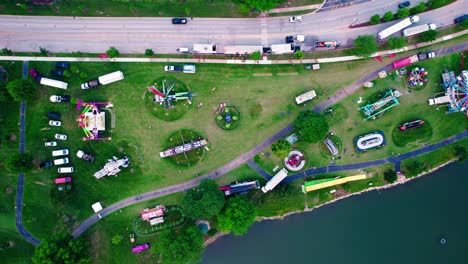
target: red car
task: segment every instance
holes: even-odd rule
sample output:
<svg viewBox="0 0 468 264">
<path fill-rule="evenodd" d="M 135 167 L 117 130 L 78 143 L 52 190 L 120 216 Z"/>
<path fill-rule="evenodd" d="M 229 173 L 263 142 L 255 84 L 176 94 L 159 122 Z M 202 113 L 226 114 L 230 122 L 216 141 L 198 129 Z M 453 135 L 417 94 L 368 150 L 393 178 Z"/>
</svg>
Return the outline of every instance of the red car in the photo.
<svg viewBox="0 0 468 264">
<path fill-rule="evenodd" d="M 29 70 L 29 74 L 35 79 L 39 81 L 41 81 L 39 80 L 43 77 L 33 68 L 32 68 L 30 69 Z"/>
</svg>

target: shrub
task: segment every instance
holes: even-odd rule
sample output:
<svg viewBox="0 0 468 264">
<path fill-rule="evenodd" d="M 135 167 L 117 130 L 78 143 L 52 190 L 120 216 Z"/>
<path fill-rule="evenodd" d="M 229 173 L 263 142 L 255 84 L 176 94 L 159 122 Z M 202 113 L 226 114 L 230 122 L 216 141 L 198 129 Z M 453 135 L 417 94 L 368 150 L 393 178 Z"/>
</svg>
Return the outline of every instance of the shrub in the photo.
<svg viewBox="0 0 468 264">
<path fill-rule="evenodd" d="M 429 0 L 427 4 L 431 9 L 435 9 L 446 5 L 453 1 L 454 0 Z"/>
<path fill-rule="evenodd" d="M 385 13 L 383 17 L 383 19 L 385 22 L 389 22 L 393 20 L 394 19 L 394 15 L 393 12 L 389 11 Z"/>
<path fill-rule="evenodd" d="M 405 47 L 407 43 L 406 39 L 403 37 L 390 37 L 388 41 L 388 45 L 390 49 L 399 49 Z"/>
<path fill-rule="evenodd" d="M 427 8 L 426 3 L 422 2 L 419 3 L 419 4 L 410 9 L 410 14 L 413 15 L 424 12 Z"/>
<path fill-rule="evenodd" d="M 9 56 L 13 54 L 12 50 L 11 50 L 7 48 L 3 48 L 1 51 L 2 54 L 5 55 Z"/>
<path fill-rule="evenodd" d="M 372 55 L 377 49 L 377 44 L 375 36 L 371 35 L 361 35 L 363 36 L 358 36 L 354 41 L 353 43 L 354 47 L 352 51 L 354 55 L 362 57 L 368 57 Z"/>
<path fill-rule="evenodd" d="M 146 49 L 145 51 L 145 55 L 148 56 L 153 56 L 154 55 L 154 51 L 151 49 Z"/>
<path fill-rule="evenodd" d="M 379 24 L 381 21 L 380 17 L 377 13 L 376 15 L 373 15 L 370 19 L 371 24 Z"/>
<path fill-rule="evenodd" d="M 303 59 L 304 58 L 304 54 L 301 50 L 297 50 L 295 53 L 296 58 L 299 59 Z"/>
<path fill-rule="evenodd" d="M 278 157 L 281 158 L 285 158 L 289 155 L 290 149 L 290 143 L 284 139 L 281 139 L 276 142 L 272 144 L 271 148 L 273 153 Z"/>
<path fill-rule="evenodd" d="M 423 32 L 420 37 L 420 39 L 424 42 L 430 42 L 436 40 L 438 33 L 436 30 L 428 30 L 430 31 Z"/>
<path fill-rule="evenodd" d="M 390 169 L 384 172 L 384 178 L 387 182 L 392 183 L 396 181 L 397 180 L 397 176 L 396 172 Z"/>
<path fill-rule="evenodd" d="M 405 7 L 406 8 L 399 9 L 397 12 L 397 17 L 400 19 L 408 17 L 410 15 L 410 11 L 409 9 Z"/>
<path fill-rule="evenodd" d="M 39 46 L 40 54 L 43 56 L 47 56 L 49 52 L 46 48 L 40 47 Z"/>
<path fill-rule="evenodd" d="M 113 58 L 119 56 L 120 53 L 119 52 L 115 47 L 110 47 L 106 52 L 109 57 L 109 58 Z"/>
<path fill-rule="evenodd" d="M 260 60 L 262 57 L 262 55 L 260 51 L 256 51 L 254 52 L 250 55 L 250 59 L 255 60 Z"/>
</svg>

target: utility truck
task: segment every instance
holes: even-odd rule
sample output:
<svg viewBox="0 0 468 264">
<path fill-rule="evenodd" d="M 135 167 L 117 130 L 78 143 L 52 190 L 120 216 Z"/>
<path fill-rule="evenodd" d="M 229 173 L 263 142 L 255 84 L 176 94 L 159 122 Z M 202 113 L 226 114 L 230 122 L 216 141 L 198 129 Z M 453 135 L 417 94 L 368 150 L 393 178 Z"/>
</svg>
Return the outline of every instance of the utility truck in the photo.
<svg viewBox="0 0 468 264">
<path fill-rule="evenodd" d="M 93 88 L 97 87 L 101 85 L 106 85 L 114 82 L 119 81 L 124 79 L 124 74 L 120 71 L 116 71 L 111 73 L 98 77 L 98 79 L 92 80 L 82 84 L 80 89 L 86 89 Z"/>
<path fill-rule="evenodd" d="M 434 30 L 438 27 L 434 24 L 423 24 L 425 25 L 414 26 L 416 27 L 411 27 L 407 28 L 402 31 L 402 35 L 405 37 L 407 37 L 423 33 L 424 32 L 431 30 Z"/>
<path fill-rule="evenodd" d="M 426 60 L 430 58 L 434 58 L 435 57 L 435 53 L 433 52 L 422 52 L 424 53 L 419 53 L 415 55 L 403 58 L 392 63 L 393 69 L 396 69 L 407 66 L 413 63 L 420 61 Z"/>
<path fill-rule="evenodd" d="M 260 189 L 265 193 L 272 190 L 282 181 L 288 176 L 288 171 L 284 168 L 282 168 L 277 174 L 266 183 L 267 184 Z"/>
<path fill-rule="evenodd" d="M 382 40 L 393 34 L 398 32 L 411 25 L 419 21 L 419 17 L 417 16 L 411 16 L 413 17 L 406 18 L 391 26 L 379 32 L 378 35 L 379 39 Z"/>
<path fill-rule="evenodd" d="M 57 95 L 53 95 L 51 96 L 50 97 L 50 101 L 53 102 L 69 102 L 70 100 L 70 96 L 68 95 L 61 95 L 63 96 Z"/>
<path fill-rule="evenodd" d="M 330 49 L 337 48 L 342 44 L 338 41 L 315 41 L 315 48 L 325 48 Z"/>
<path fill-rule="evenodd" d="M 94 157 L 92 155 L 88 154 L 81 150 L 78 150 L 77 154 L 76 154 L 78 158 L 82 159 L 89 162 L 93 162 L 94 161 Z"/>
</svg>

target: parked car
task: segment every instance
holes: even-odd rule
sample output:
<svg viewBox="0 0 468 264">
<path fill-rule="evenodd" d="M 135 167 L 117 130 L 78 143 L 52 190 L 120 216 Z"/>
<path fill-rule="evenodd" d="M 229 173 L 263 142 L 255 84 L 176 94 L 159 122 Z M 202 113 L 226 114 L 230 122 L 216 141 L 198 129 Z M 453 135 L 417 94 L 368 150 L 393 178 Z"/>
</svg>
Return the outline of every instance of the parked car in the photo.
<svg viewBox="0 0 468 264">
<path fill-rule="evenodd" d="M 53 102 L 69 102 L 70 100 L 70 96 L 68 95 L 63 95 L 61 96 L 57 95 L 53 95 L 51 96 L 50 97 L 50 101 Z"/>
<path fill-rule="evenodd" d="M 61 140 L 67 140 L 67 135 L 61 134 L 55 134 L 55 138 Z"/>
<path fill-rule="evenodd" d="M 69 150 L 67 149 L 60 149 L 62 150 L 58 150 L 52 151 L 52 156 L 64 156 L 69 154 Z"/>
<path fill-rule="evenodd" d="M 57 142 L 55 141 L 48 141 L 50 142 L 45 142 L 45 146 L 48 147 L 53 147 L 57 146 Z"/>
<path fill-rule="evenodd" d="M 54 165 L 62 165 L 67 164 L 69 163 L 69 159 L 65 157 L 66 158 L 55 159 L 54 161 Z"/>
<path fill-rule="evenodd" d="M 178 48 L 177 51 L 181 53 L 189 53 L 190 52 L 189 48 Z"/>
<path fill-rule="evenodd" d="M 61 118 L 61 114 L 57 112 L 48 112 L 47 117 L 48 115 L 48 118 L 56 120 L 59 120 Z"/>
<path fill-rule="evenodd" d="M 468 14 L 464 14 L 466 15 L 463 15 L 454 19 L 454 23 L 457 24 L 455 23 L 460 23 L 468 19 Z"/>
<path fill-rule="evenodd" d="M 40 75 L 34 68 L 30 68 L 32 69 L 29 69 L 29 74 L 35 79 L 39 81 L 40 81 L 41 77 L 42 79 L 42 75 Z"/>
<path fill-rule="evenodd" d="M 187 24 L 187 19 L 185 18 L 172 18 L 172 24 Z"/>
<path fill-rule="evenodd" d="M 55 178 L 54 180 L 55 184 L 62 184 L 72 182 L 72 177 L 62 177 L 60 178 Z"/>
<path fill-rule="evenodd" d="M 292 16 L 289 18 L 289 22 L 294 23 L 302 22 L 302 16 Z"/>
<path fill-rule="evenodd" d="M 74 167 L 59 167 L 57 171 L 59 172 L 57 173 L 73 173 L 74 171 Z"/>
<path fill-rule="evenodd" d="M 50 127 L 51 126 L 57 126 L 57 127 L 61 126 L 61 121 L 51 120 L 49 122 Z"/>
<path fill-rule="evenodd" d="M 64 77 L 65 75 L 65 70 L 52 70 L 51 73 L 53 76 Z"/>
<path fill-rule="evenodd" d="M 164 68 L 165 71 L 168 72 L 180 72 L 182 71 L 182 67 L 181 66 L 171 65 L 166 65 Z"/>
<path fill-rule="evenodd" d="M 48 168 L 53 166 L 54 165 L 52 161 L 45 161 L 41 163 L 40 164 L 40 168 Z"/>
<path fill-rule="evenodd" d="M 196 66 L 193 64 L 184 64 L 182 68 L 182 71 L 185 73 L 190 73 L 194 74 L 196 71 Z"/>
<path fill-rule="evenodd" d="M 399 4 L 398 3 L 398 8 L 401 8 L 399 9 L 403 8 L 411 6 L 410 5 L 410 1 L 406 1 L 404 2 L 403 2 Z"/>
<path fill-rule="evenodd" d="M 68 62 L 57 62 L 55 66 L 57 67 L 55 68 L 68 69 L 70 68 L 70 63 Z"/>
</svg>

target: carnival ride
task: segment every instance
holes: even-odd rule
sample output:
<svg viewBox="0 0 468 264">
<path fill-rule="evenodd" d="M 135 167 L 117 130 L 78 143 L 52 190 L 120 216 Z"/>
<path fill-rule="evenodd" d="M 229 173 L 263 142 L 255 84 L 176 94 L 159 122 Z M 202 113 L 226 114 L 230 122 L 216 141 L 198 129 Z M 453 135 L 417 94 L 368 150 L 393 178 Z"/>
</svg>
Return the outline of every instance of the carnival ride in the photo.
<svg viewBox="0 0 468 264">
<path fill-rule="evenodd" d="M 402 131 L 408 131 L 406 130 L 417 128 L 421 126 L 425 123 L 423 120 L 415 120 L 413 121 L 407 122 L 399 126 L 399 130 Z"/>
<path fill-rule="evenodd" d="M 297 150 L 291 150 L 288 155 L 284 160 L 285 165 L 288 170 L 293 171 L 298 171 L 302 169 L 305 165 L 306 163 L 305 157 L 303 153 Z"/>
<path fill-rule="evenodd" d="M 443 84 L 442 85 L 445 91 L 445 95 L 444 96 L 432 99 L 429 99 L 429 105 L 446 103 L 448 107 L 448 113 L 464 112 L 468 118 L 468 107 L 467 109 L 468 101 L 468 70 L 464 70 L 457 78 L 454 71 L 446 72 L 442 73 Z M 444 100 L 438 99 L 443 98 Z"/>
<path fill-rule="evenodd" d="M 129 163 L 129 159 L 126 155 L 121 159 L 116 158 L 114 155 L 112 159 L 108 159 L 108 161 L 101 170 L 97 171 L 94 175 L 97 179 L 99 179 L 106 176 L 110 176 L 117 175 L 121 170 L 120 166 L 124 168 L 128 167 Z"/>
<path fill-rule="evenodd" d="M 93 102 L 87 103 L 79 100 L 76 107 L 78 109 L 84 108 L 78 117 L 77 122 L 82 129 L 86 136 L 81 139 L 84 140 L 111 140 L 111 137 L 101 137 L 99 131 L 105 131 L 106 124 L 105 121 L 105 112 L 101 111 L 103 109 L 99 107 L 104 106 L 104 110 L 110 110 L 114 105 L 110 102 Z"/>
<path fill-rule="evenodd" d="M 259 189 L 260 185 L 258 180 L 254 181 L 248 181 L 229 185 L 220 187 L 219 190 L 223 191 L 225 196 L 228 196 L 240 193 L 241 194 L 246 193 L 252 189 Z"/>
<path fill-rule="evenodd" d="M 142 244 L 138 245 L 132 248 L 132 253 L 139 253 L 149 248 L 151 246 L 148 244 Z"/>
<path fill-rule="evenodd" d="M 160 152 L 160 157 L 162 158 L 172 156 L 190 151 L 201 147 L 207 144 L 207 140 L 199 138 L 200 139 L 198 139 L 194 141 L 193 140 L 188 143 L 182 143 L 184 144 L 176 147 L 170 148 L 162 152 Z"/>
<path fill-rule="evenodd" d="M 408 72 L 408 76 L 407 81 L 408 85 L 413 86 L 423 86 L 424 83 L 427 83 L 428 79 L 427 78 L 428 72 L 423 68 L 415 67 L 410 71 Z"/>
<path fill-rule="evenodd" d="M 162 80 L 162 87 L 161 91 L 157 89 L 157 82 L 152 86 L 148 87 L 148 91 L 152 92 L 154 95 L 153 101 L 156 103 L 160 103 L 165 108 L 171 108 L 175 107 L 170 103 L 182 100 L 187 100 L 188 103 L 191 104 L 192 97 L 198 94 L 187 92 L 181 92 L 175 93 L 174 88 L 176 81 L 174 80 L 170 82 L 166 88 L 166 80 Z"/>
<path fill-rule="evenodd" d="M 364 172 L 363 174 L 353 175 L 355 176 L 350 176 L 342 178 L 336 177 L 338 178 L 331 178 L 314 180 L 305 182 L 302 186 L 302 191 L 305 193 L 313 191 L 338 185 L 353 181 L 362 180 L 367 178 L 367 176 Z"/>
<path fill-rule="evenodd" d="M 324 140 L 324 143 L 325 145 L 332 155 L 333 156 L 338 156 L 339 152 L 337 147 L 335 143 L 328 137 Z"/>
<path fill-rule="evenodd" d="M 386 143 L 385 138 L 383 132 L 378 131 L 372 133 L 361 136 L 355 138 L 354 142 L 355 146 L 357 152 L 363 152 L 369 149 L 376 148 L 386 145 L 384 144 Z"/>
<path fill-rule="evenodd" d="M 364 115 L 366 116 L 366 120 L 373 118 L 381 113 L 382 113 L 397 105 L 399 105 L 399 99 L 398 99 L 401 95 L 401 93 L 397 90 L 395 90 L 389 89 L 381 99 L 373 103 L 368 104 L 358 109 L 363 111 Z"/>
</svg>

